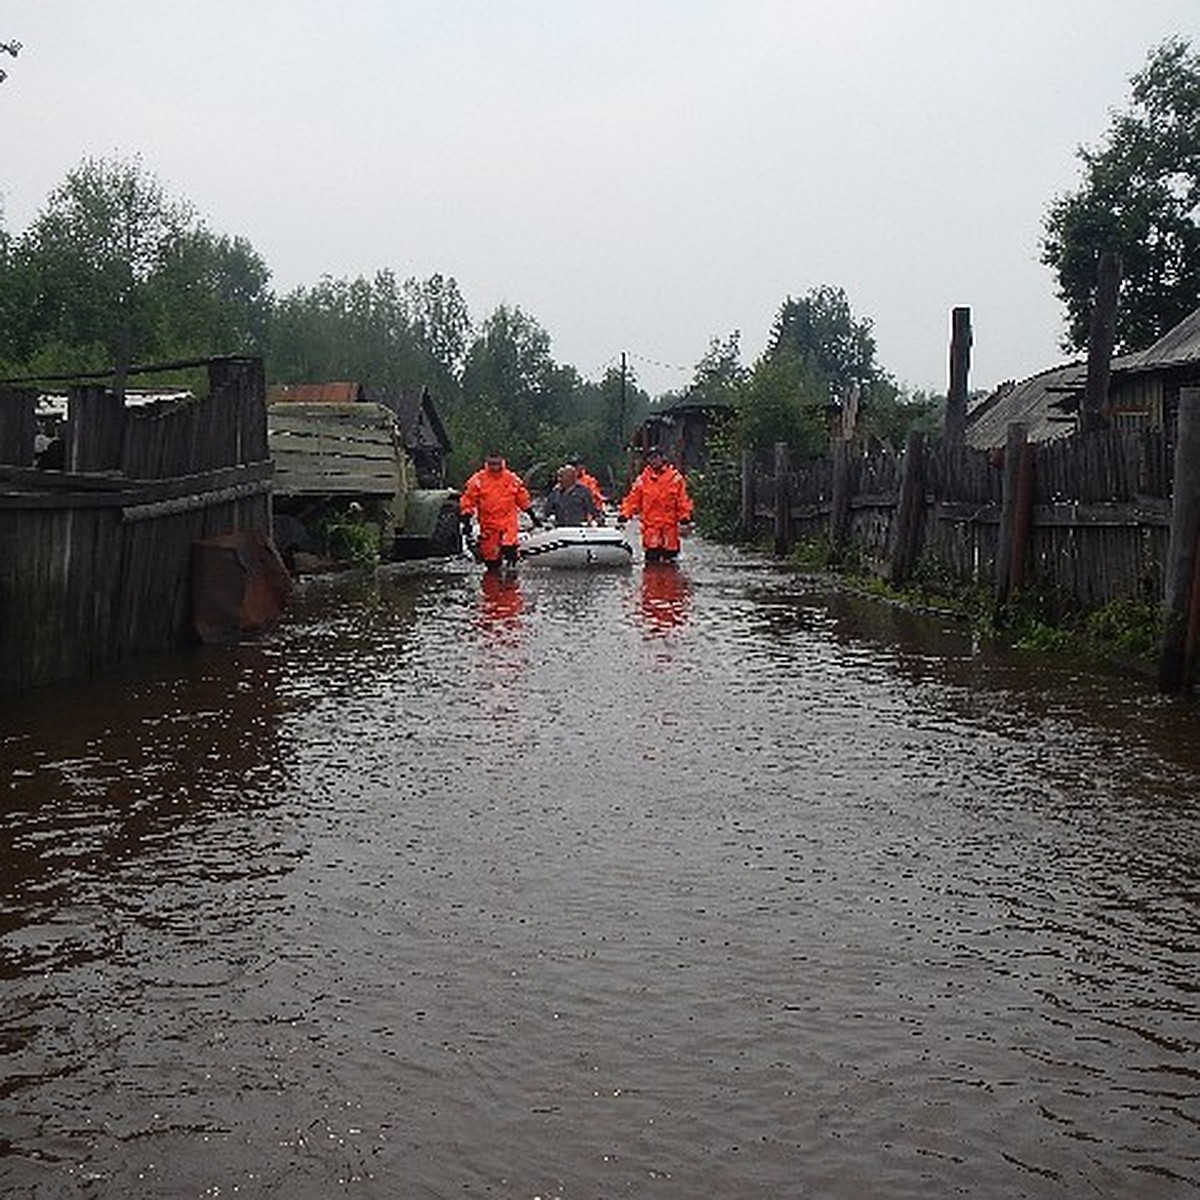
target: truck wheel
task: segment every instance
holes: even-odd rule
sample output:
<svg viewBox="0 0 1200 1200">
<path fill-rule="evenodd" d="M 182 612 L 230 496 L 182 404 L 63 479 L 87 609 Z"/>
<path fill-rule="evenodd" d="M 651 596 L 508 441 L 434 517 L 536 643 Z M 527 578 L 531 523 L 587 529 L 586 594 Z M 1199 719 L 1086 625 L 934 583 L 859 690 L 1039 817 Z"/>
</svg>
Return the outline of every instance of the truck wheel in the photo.
<svg viewBox="0 0 1200 1200">
<path fill-rule="evenodd" d="M 461 550 L 460 518 L 457 508 L 452 505 L 446 505 L 439 512 L 431 539 L 431 553 L 435 556 L 454 556 Z"/>
</svg>

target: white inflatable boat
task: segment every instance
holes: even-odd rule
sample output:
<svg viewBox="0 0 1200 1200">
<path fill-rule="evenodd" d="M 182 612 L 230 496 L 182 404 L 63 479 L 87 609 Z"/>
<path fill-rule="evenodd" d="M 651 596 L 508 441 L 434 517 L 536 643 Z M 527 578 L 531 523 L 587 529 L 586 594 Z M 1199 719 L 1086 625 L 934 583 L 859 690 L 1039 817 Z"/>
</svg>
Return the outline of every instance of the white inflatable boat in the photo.
<svg viewBox="0 0 1200 1200">
<path fill-rule="evenodd" d="M 522 564 L 572 568 L 628 567 L 633 561 L 633 547 L 623 528 L 604 526 L 553 527 L 548 526 L 521 533 L 519 541 L 519 558 Z"/>
</svg>

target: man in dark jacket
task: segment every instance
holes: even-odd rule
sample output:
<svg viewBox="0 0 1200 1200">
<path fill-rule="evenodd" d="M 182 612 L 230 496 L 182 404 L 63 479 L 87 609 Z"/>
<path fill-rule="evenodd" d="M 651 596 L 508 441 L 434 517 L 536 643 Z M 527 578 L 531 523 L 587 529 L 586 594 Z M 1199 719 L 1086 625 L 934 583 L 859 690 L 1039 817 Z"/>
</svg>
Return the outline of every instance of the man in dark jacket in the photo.
<svg viewBox="0 0 1200 1200">
<path fill-rule="evenodd" d="M 544 516 L 553 519 L 557 526 L 581 526 L 587 524 L 603 524 L 603 516 L 590 490 L 578 480 L 577 473 L 573 466 L 567 465 L 558 470 L 556 486 L 548 493 L 544 503 Z"/>
</svg>

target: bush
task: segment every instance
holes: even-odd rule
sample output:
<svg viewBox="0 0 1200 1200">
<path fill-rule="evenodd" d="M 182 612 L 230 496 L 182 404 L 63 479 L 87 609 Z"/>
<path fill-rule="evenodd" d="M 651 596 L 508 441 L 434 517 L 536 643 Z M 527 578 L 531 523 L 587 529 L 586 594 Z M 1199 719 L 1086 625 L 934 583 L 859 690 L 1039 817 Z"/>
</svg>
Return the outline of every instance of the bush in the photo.
<svg viewBox="0 0 1200 1200">
<path fill-rule="evenodd" d="M 378 526 L 367 521 L 361 509 L 356 505 L 352 505 L 343 513 L 332 513 L 320 523 L 320 532 L 328 557 L 340 562 L 346 562 L 358 567 L 372 569 L 380 562 L 380 530 Z"/>
<path fill-rule="evenodd" d="M 740 476 L 733 467 L 715 465 L 704 471 L 694 471 L 688 475 L 689 492 L 695 504 L 695 526 L 703 536 L 722 542 L 735 542 L 740 533 Z"/>
</svg>

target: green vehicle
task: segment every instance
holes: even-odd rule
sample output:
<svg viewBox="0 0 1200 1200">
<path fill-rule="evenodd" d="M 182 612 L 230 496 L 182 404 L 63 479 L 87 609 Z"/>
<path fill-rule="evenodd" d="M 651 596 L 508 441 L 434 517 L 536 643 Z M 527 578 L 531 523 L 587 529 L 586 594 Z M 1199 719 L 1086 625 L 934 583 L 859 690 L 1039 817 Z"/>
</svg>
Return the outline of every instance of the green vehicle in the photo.
<svg viewBox="0 0 1200 1200">
<path fill-rule="evenodd" d="M 275 539 L 280 552 L 294 571 L 323 569 L 312 562 L 329 563 L 407 560 L 455 555 L 461 550 L 457 492 L 451 488 L 420 488 L 415 467 L 401 437 L 396 416 L 389 406 L 372 401 L 308 402 L 286 400 L 267 404 L 268 445 L 275 468 L 273 484 Z"/>
</svg>

